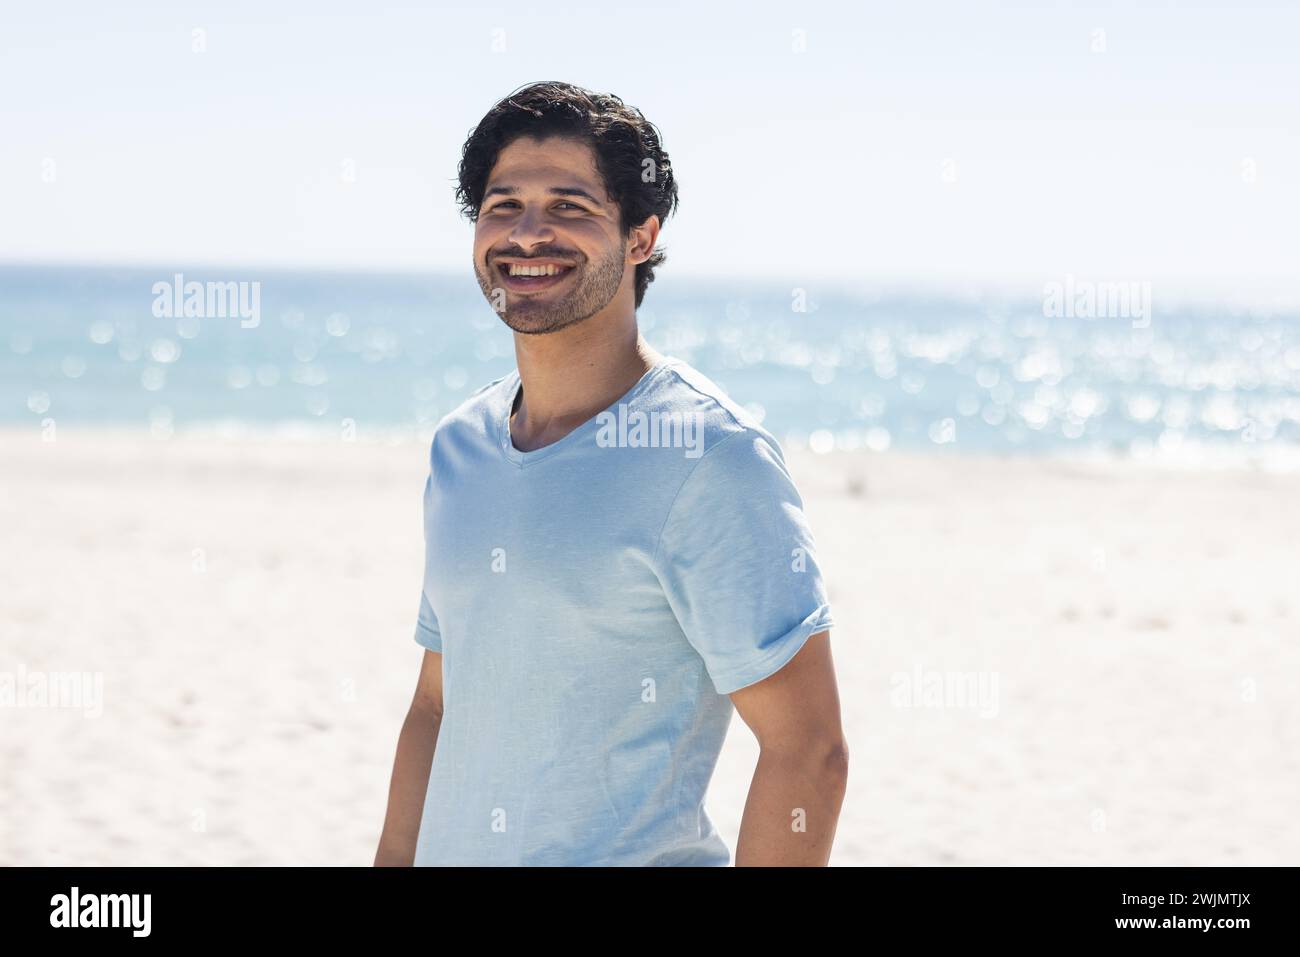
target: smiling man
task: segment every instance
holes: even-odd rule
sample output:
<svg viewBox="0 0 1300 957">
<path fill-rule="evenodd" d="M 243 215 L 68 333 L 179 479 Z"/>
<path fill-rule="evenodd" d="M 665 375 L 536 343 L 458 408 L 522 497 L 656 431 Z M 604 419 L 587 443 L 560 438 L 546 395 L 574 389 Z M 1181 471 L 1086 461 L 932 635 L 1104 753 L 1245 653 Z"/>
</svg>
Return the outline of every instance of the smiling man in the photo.
<svg viewBox="0 0 1300 957">
<path fill-rule="evenodd" d="M 831 612 L 810 529 L 776 440 L 712 382 L 680 359 L 659 354 L 639 335 L 635 313 L 665 256 L 656 246 L 661 225 L 677 205 L 677 182 L 655 126 L 616 97 L 549 81 L 524 87 L 495 105 L 470 135 L 460 162 L 458 199 L 475 226 L 473 267 L 486 299 L 514 334 L 517 369 L 476 391 L 435 429 L 423 502 L 426 557 L 415 639 L 425 650 L 415 694 L 400 735 L 376 865 L 728 865 L 729 853 L 702 804 L 734 710 L 761 745 L 736 845 L 736 865 L 826 865 L 845 791 L 848 758 L 829 643 Z"/>
</svg>

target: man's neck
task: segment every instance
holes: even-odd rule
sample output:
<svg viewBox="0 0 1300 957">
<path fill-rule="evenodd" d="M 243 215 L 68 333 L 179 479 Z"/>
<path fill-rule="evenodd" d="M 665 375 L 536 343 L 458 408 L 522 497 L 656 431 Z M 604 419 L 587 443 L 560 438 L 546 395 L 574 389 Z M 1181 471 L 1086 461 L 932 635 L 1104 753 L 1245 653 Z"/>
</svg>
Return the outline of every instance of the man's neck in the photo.
<svg viewBox="0 0 1300 957">
<path fill-rule="evenodd" d="M 631 323 L 615 324 L 594 318 L 548 335 L 515 335 L 516 354 L 521 384 L 520 397 L 510 421 L 512 443 L 523 452 L 540 448 L 556 441 L 609 406 L 631 389 L 661 357 L 641 338 L 633 317 Z"/>
</svg>

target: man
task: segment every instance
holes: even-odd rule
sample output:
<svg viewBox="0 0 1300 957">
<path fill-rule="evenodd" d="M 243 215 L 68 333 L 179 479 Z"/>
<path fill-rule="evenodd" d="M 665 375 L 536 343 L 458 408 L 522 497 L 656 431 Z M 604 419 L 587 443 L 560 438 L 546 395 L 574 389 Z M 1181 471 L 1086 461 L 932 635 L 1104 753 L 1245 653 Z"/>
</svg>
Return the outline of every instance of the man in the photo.
<svg viewBox="0 0 1300 957">
<path fill-rule="evenodd" d="M 711 382 L 684 362 L 655 352 L 638 334 L 635 311 L 665 254 L 655 248 L 661 224 L 677 205 L 677 184 L 655 127 L 617 98 L 550 81 L 525 87 L 493 106 L 463 147 L 458 198 L 475 225 L 474 268 L 484 294 L 514 334 L 518 370 L 476 391 L 435 429 L 424 496 L 426 566 L 415 640 L 426 649 L 417 689 L 400 736 L 376 865 L 727 865 L 731 858 L 702 805 L 734 709 L 754 732 L 761 750 L 737 840 L 736 865 L 826 865 L 846 784 L 848 757 L 829 645 L 830 609 L 800 500 L 774 438 Z"/>
</svg>

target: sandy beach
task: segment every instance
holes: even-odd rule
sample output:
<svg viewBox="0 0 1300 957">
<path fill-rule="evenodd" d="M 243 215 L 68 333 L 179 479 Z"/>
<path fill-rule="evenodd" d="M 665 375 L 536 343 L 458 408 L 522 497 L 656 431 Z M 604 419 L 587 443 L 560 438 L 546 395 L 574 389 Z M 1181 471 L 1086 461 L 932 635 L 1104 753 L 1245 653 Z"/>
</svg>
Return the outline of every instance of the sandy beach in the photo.
<svg viewBox="0 0 1300 957">
<path fill-rule="evenodd" d="M 788 452 L 789 463 L 806 501 L 839 624 L 832 639 L 852 760 L 832 865 L 1283 865 L 1300 861 L 1300 707 L 1295 694 L 1300 667 L 1300 476 L 1241 470 L 1191 471 L 933 454 Z M 0 865 L 370 865 L 381 826 L 393 753 L 423 651 L 412 640 L 421 571 L 420 501 L 428 448 L 420 442 L 200 438 L 63 429 L 48 443 L 36 429 L 0 431 L 0 673 L 102 673 L 102 713 L 27 703 L 0 707 Z M 758 746 L 736 717 L 706 807 L 732 851 Z"/>
</svg>

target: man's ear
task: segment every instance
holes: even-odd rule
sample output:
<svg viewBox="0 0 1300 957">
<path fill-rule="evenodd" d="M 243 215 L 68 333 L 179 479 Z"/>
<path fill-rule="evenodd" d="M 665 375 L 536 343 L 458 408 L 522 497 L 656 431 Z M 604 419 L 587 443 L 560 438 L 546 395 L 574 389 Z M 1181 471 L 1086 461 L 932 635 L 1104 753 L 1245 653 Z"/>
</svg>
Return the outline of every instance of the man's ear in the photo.
<svg viewBox="0 0 1300 957">
<path fill-rule="evenodd" d="M 657 214 L 651 214 L 644 223 L 632 229 L 629 236 L 628 260 L 635 264 L 639 264 L 649 259 L 653 253 L 658 237 L 660 229 L 660 222 Z"/>
</svg>

